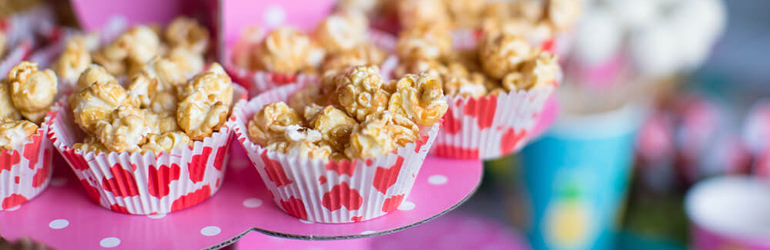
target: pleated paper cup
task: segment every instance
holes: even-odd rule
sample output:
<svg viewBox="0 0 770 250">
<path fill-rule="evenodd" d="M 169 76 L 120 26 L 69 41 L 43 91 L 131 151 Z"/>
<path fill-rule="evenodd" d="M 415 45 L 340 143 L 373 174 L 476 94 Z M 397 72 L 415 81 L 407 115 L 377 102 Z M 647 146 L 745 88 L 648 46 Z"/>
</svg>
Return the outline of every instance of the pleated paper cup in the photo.
<svg viewBox="0 0 770 250">
<path fill-rule="evenodd" d="M 53 170 L 52 165 L 52 156 L 53 150 L 50 142 L 45 135 L 48 131 L 50 122 L 47 116 L 46 119 L 36 133 L 29 138 L 27 142 L 11 150 L 5 149 L 0 150 L 0 211 L 8 211 L 17 209 L 23 203 L 32 199 L 46 189 L 50 181 Z"/>
<path fill-rule="evenodd" d="M 87 153 L 70 148 L 77 142 L 82 141 L 83 133 L 74 122 L 72 112 L 64 97 L 52 113 L 48 136 L 53 144 L 66 160 L 91 198 L 102 206 L 116 212 L 140 215 L 171 213 L 201 203 L 216 193 L 222 184 L 227 163 L 232 131 L 230 127 L 226 124 L 210 136 L 201 141 L 195 141 L 192 147 L 174 149 L 170 152 L 155 153 L 151 152 L 133 152 Z M 241 100 L 245 98 L 245 90 L 236 86 L 233 100 Z"/>
<path fill-rule="evenodd" d="M 408 196 L 431 145 L 436 137 L 440 124 L 421 130 L 421 140 L 398 148 L 396 152 L 371 159 L 356 159 L 352 161 L 327 161 L 284 154 L 268 150 L 252 142 L 248 137 L 246 126 L 251 117 L 265 105 L 278 101 L 286 100 L 292 93 L 305 85 L 298 83 L 272 90 L 257 96 L 248 102 L 244 101 L 239 102 L 234 109 L 234 118 L 231 122 L 236 138 L 243 146 L 266 186 L 272 194 L 276 205 L 288 214 L 304 220 L 323 223 L 344 223 L 364 221 L 382 216 L 396 209 Z"/>
<path fill-rule="evenodd" d="M 249 96 L 253 96 L 275 88 L 299 82 L 313 82 L 318 80 L 319 76 L 315 74 L 307 74 L 303 73 L 291 74 L 282 74 L 264 71 L 256 71 L 240 68 L 233 64 L 233 53 L 239 53 L 232 48 L 228 50 L 226 70 L 236 82 L 240 83 L 248 90 Z M 382 31 L 372 29 L 369 33 L 369 38 L 372 43 L 389 54 L 395 50 L 396 38 L 389 34 Z"/>
<path fill-rule="evenodd" d="M 525 144 L 537 121 L 546 101 L 555 88 L 550 86 L 545 88 L 530 90 L 521 90 L 516 92 L 502 93 L 497 96 L 490 95 L 478 98 L 469 98 L 458 96 L 446 96 L 449 107 L 447 112 L 443 118 L 443 126 L 436 139 L 433 153 L 443 157 L 463 159 L 491 159 L 500 157 L 519 150 Z"/>
</svg>

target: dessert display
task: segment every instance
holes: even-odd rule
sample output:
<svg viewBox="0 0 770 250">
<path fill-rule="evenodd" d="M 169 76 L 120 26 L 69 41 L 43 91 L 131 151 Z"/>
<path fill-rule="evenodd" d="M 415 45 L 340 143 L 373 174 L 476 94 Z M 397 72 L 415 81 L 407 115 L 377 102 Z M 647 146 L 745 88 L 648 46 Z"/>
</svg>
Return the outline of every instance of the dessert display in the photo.
<svg viewBox="0 0 770 250">
<path fill-rule="evenodd" d="M 52 150 L 49 142 L 44 139 L 49 127 L 43 120 L 54 102 L 56 94 L 58 79 L 51 69 L 38 69 L 38 63 L 23 61 L 12 68 L 5 79 L 0 82 L 0 188 L 0 198 L 3 202 L 0 206 L 0 211 L 13 208 L 36 196 L 46 188 L 49 182 L 52 171 L 51 164 Z"/>
<path fill-rule="evenodd" d="M 447 110 L 448 106 L 444 97 L 439 78 L 431 74 L 408 74 L 396 80 L 384 81 L 377 66 L 355 66 L 335 75 L 331 80 L 292 84 L 263 93 L 248 102 L 239 103 L 234 110 L 235 121 L 233 126 L 238 137 L 280 206 L 290 200 L 299 199 L 304 206 L 282 207 L 287 213 L 307 220 L 328 223 L 341 223 L 372 219 L 391 211 L 383 208 L 382 201 L 390 195 L 408 193 L 417 173 L 439 128 L 439 122 Z M 326 200 L 324 193 L 354 188 L 362 201 L 354 208 L 339 210 L 333 203 L 340 201 Z M 396 171 L 392 184 L 379 187 L 372 186 L 373 170 L 367 170 L 371 165 Z M 349 180 L 337 178 L 335 171 L 350 176 Z M 297 190 L 310 190 L 300 197 L 295 197 Z M 316 182 L 319 178 L 326 180 L 320 184 Z"/>
</svg>

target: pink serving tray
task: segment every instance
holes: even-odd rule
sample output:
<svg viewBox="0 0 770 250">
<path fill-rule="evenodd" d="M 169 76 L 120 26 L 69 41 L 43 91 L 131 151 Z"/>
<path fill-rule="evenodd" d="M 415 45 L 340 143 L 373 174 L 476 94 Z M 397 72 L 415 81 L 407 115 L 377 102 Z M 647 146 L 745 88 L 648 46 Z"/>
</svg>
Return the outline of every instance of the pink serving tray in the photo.
<svg viewBox="0 0 770 250">
<path fill-rule="evenodd" d="M 275 236 L 304 239 L 350 239 L 392 233 L 425 222 L 453 209 L 470 197 L 479 185 L 482 177 L 482 164 L 478 161 L 460 161 L 431 157 L 427 158 L 411 193 L 399 209 L 381 218 L 359 223 L 343 224 L 328 224 L 312 223 L 289 216 L 275 206 L 269 193 L 264 187 L 255 169 L 250 164 L 241 147 L 232 147 L 233 149 L 225 183 L 220 191 L 209 200 L 198 205 L 172 214 L 143 216 L 118 214 L 103 208 L 91 201 L 64 161 L 57 157 L 55 164 L 55 175 L 50 187 L 38 197 L 15 210 L 0 213 L 0 235 L 12 239 L 28 236 L 58 249 L 90 249 L 102 247 L 120 249 L 196 249 L 229 245 L 248 232 L 256 231 Z"/>
</svg>

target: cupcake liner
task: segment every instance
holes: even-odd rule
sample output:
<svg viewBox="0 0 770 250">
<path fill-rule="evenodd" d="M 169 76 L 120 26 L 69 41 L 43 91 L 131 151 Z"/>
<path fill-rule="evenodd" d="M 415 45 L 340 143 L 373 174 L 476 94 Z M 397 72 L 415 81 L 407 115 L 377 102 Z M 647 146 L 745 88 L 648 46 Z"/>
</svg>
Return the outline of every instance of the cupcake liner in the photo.
<svg viewBox="0 0 770 250">
<path fill-rule="evenodd" d="M 4 58 L 0 62 L 0 74 L 5 77 L 9 71 L 16 65 L 23 61 L 26 56 L 30 53 L 32 48 L 32 44 L 29 40 L 25 40 L 12 49 L 8 51 Z"/>
<path fill-rule="evenodd" d="M 0 211 L 7 210 L 13 210 L 23 203 L 33 198 L 46 189 L 50 181 L 53 170 L 52 165 L 52 156 L 53 151 L 51 143 L 45 136 L 49 128 L 49 121 L 48 116 L 41 126 L 36 132 L 25 144 L 18 146 L 12 150 L 4 149 L 0 150 Z"/>
<path fill-rule="evenodd" d="M 272 89 L 294 83 L 301 82 L 313 82 L 318 79 L 318 75 L 301 73 L 293 74 L 282 74 L 263 71 L 253 71 L 246 69 L 240 68 L 232 63 L 232 55 L 236 52 L 229 48 L 228 52 L 226 70 L 232 76 L 234 80 L 242 84 L 249 92 L 249 96 L 253 96 Z M 395 51 L 396 38 L 385 32 L 377 30 L 370 30 L 369 37 L 371 42 L 385 51 L 389 53 Z"/>
<path fill-rule="evenodd" d="M 190 207 L 204 201 L 216 193 L 222 184 L 229 151 L 232 130 L 227 124 L 202 141 L 195 141 L 192 147 L 174 149 L 170 152 L 163 152 L 157 155 L 151 152 L 143 153 L 114 152 L 98 154 L 76 151 L 70 147 L 84 136 L 75 123 L 65 97 L 62 100 L 51 114 L 50 129 L 48 136 L 53 144 L 66 160 L 91 198 L 102 206 L 113 211 L 128 214 L 164 214 Z M 236 86 L 235 96 L 237 101 L 245 98 L 245 90 Z"/>
<path fill-rule="evenodd" d="M 446 96 L 449 107 L 447 112 L 443 118 L 443 127 L 437 136 L 433 153 L 443 157 L 466 159 L 492 159 L 517 151 L 527 142 L 529 136 L 537 121 L 547 99 L 553 91 L 553 86 L 540 89 L 507 93 L 502 93 L 497 96 L 487 96 L 479 98 L 471 98 Z"/>
<path fill-rule="evenodd" d="M 295 91 L 304 86 L 301 82 L 269 91 L 254 98 L 250 102 L 240 101 L 234 109 L 234 118 L 231 122 L 236 138 L 244 147 L 251 161 L 255 166 L 267 188 L 272 193 L 276 205 L 290 215 L 305 220 L 324 223 L 344 223 L 364 221 L 376 218 L 396 209 L 408 196 L 425 157 L 438 132 L 440 124 L 435 124 L 431 127 L 423 129 L 421 139 L 414 143 L 410 143 L 393 153 L 371 159 L 358 159 L 339 162 L 305 158 L 283 154 L 267 150 L 248 139 L 246 124 L 251 117 L 265 105 L 276 101 L 285 100 Z"/>
</svg>

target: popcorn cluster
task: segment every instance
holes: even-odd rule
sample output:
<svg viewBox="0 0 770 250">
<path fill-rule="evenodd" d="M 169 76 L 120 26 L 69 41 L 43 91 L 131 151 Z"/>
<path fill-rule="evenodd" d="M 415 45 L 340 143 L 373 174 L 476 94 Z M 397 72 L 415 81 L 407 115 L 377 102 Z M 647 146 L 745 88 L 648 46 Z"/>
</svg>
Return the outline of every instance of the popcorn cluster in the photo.
<svg viewBox="0 0 770 250">
<path fill-rule="evenodd" d="M 207 71 L 199 73 L 189 80 L 164 74 L 162 59 L 154 58 L 130 78 L 127 89 L 120 85 L 114 76 L 101 66 L 91 64 L 79 77 L 78 92 L 68 98 L 76 123 L 88 136 L 83 142 L 74 144 L 73 148 L 86 152 L 137 152 L 141 151 L 168 152 L 175 148 L 191 146 L 194 140 L 202 140 L 218 130 L 226 121 L 233 99 L 233 88 L 231 80 L 220 65 L 213 63 Z"/>
<path fill-rule="evenodd" d="M 265 105 L 248 123 L 249 138 L 255 143 L 282 153 L 321 159 L 332 160 L 372 158 L 392 152 L 398 148 L 418 139 L 421 126 L 428 127 L 439 121 L 448 108 L 438 79 L 431 74 L 407 75 L 398 81 L 386 82 L 381 78 L 379 70 L 376 66 L 356 66 L 334 76 L 332 84 L 324 86 L 309 86 L 297 92 L 290 100 L 299 94 L 310 99 L 301 106 L 292 107 L 282 101 Z M 318 95 L 306 95 L 309 90 Z"/>
<path fill-rule="evenodd" d="M 12 149 L 26 142 L 28 138 L 34 134 L 38 128 L 38 124 L 42 122 L 46 114 L 52 105 L 57 92 L 58 79 L 52 70 L 48 69 L 39 71 L 37 63 L 24 61 L 10 69 L 7 78 L 0 82 L 0 146 L 4 149 Z"/>
<path fill-rule="evenodd" d="M 98 38 L 96 34 L 83 35 L 77 36 L 67 41 L 65 48 L 53 67 L 58 76 L 62 78 L 63 82 L 74 85 L 91 64 L 98 64 L 110 74 L 118 77 L 123 76 L 131 77 L 147 69 L 147 64 L 151 62 L 156 63 L 151 69 L 161 76 L 162 83 L 183 84 L 187 78 L 196 73 L 201 71 L 204 65 L 204 56 L 209 46 L 209 31 L 192 19 L 184 17 L 177 17 L 163 30 L 153 26 L 135 26 L 125 31 L 112 41 L 102 47 L 98 47 Z M 83 85 L 79 85 L 75 91 L 82 89 Z"/>
</svg>

